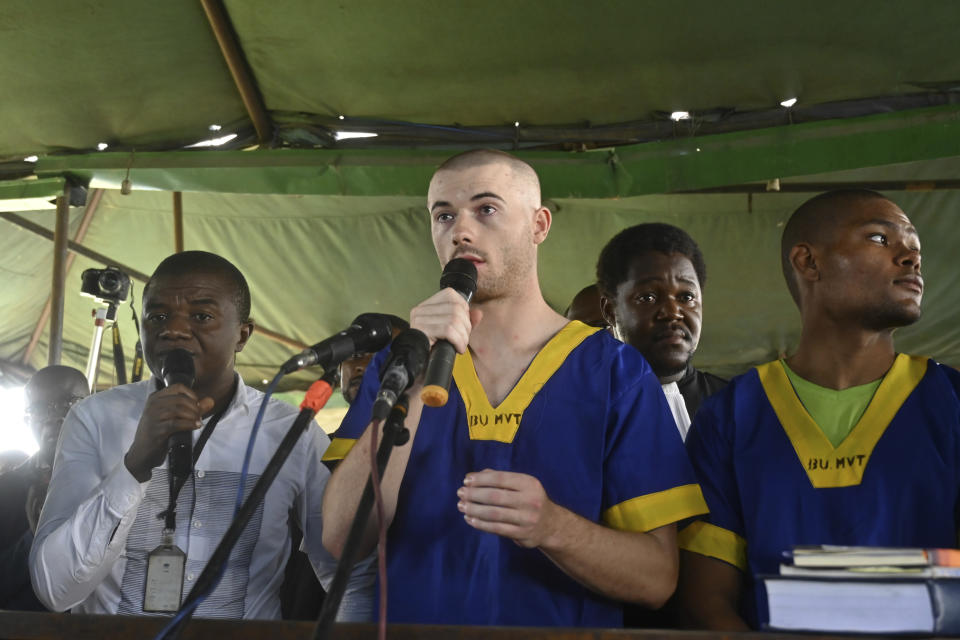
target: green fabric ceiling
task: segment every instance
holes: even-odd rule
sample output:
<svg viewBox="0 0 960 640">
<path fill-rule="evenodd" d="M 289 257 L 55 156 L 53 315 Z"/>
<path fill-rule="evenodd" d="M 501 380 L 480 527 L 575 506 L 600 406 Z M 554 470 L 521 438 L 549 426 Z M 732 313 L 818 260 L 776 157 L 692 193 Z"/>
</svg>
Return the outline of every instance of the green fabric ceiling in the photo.
<svg viewBox="0 0 960 640">
<path fill-rule="evenodd" d="M 960 155 L 960 106 L 946 106 L 680 139 L 579 152 L 545 151 L 522 151 L 515 153 L 532 164 L 539 174 L 545 195 L 555 197 L 618 197 L 701 189 L 785 177 Z M 127 176 L 136 188 L 216 192 L 315 194 L 365 196 L 424 195 L 432 172 L 452 151 L 410 149 L 324 150 L 283 149 L 252 151 L 191 151 L 140 153 L 103 153 L 48 157 L 37 162 L 36 175 L 52 177 L 71 176 L 94 187 L 117 188 Z"/>
<path fill-rule="evenodd" d="M 815 0 L 794 5 L 753 0 L 733 2 L 625 0 L 531 2 L 519 0 L 308 2 L 289 2 L 283 12 L 271 4 L 227 0 L 226 6 L 270 110 L 462 125 L 604 123 L 646 119 L 655 111 L 696 110 L 723 107 L 749 110 L 770 107 L 793 95 L 814 103 L 917 91 L 917 84 L 960 80 L 960 61 L 954 55 L 959 12 L 950 2 L 884 2 Z"/>
<path fill-rule="evenodd" d="M 183 146 L 208 136 L 210 123 L 227 124 L 245 117 L 243 107 L 199 3 L 189 0 L 174 0 L 165 2 L 92 0 L 65 2 L 54 0 L 17 0 L 0 5 L 0 89 L 0 158 L 75 149 L 93 149 L 100 142 L 130 146 Z"/>
<path fill-rule="evenodd" d="M 697 0 L 674 3 L 629 0 L 581 1 L 470 0 L 463 2 L 364 0 L 340 3 L 293 0 L 277 3 L 226 0 L 223 5 L 266 108 L 284 127 L 317 122 L 337 124 L 336 117 L 462 126 L 587 126 L 655 120 L 672 111 L 752 110 L 776 108 L 783 98 L 799 96 L 798 108 L 831 102 L 945 90 L 960 84 L 960 59 L 954 54 L 960 14 L 952 2 L 917 0 L 910 3 L 818 0 L 793 5 L 747 0 L 731 3 Z M 80 0 L 16 0 L 0 6 L 0 89 L 0 158 L 93 149 L 102 141 L 121 149 L 174 149 L 209 136 L 209 124 L 249 130 L 250 123 L 201 4 L 194 0 Z"/>
</svg>

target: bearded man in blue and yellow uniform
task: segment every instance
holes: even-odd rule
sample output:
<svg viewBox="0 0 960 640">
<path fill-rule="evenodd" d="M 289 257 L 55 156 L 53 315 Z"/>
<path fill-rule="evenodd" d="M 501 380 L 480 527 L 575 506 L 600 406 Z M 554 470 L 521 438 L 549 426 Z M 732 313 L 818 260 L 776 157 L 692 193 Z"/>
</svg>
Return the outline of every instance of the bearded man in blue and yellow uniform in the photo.
<svg viewBox="0 0 960 640">
<path fill-rule="evenodd" d="M 622 600 L 657 608 L 674 592 L 677 573 L 676 523 L 706 510 L 658 379 L 639 352 L 598 329 L 560 316 L 544 301 L 537 277 L 537 247 L 546 239 L 553 217 L 542 204 L 538 178 L 531 166 L 503 152 L 480 150 L 457 155 L 440 166 L 429 186 L 428 201 L 434 245 L 442 265 L 457 257 L 474 262 L 478 273 L 477 292 L 469 303 L 448 287 L 413 308 L 409 324 L 433 340 L 446 339 L 458 350 L 449 400 L 444 408 L 422 407 L 419 382 L 413 386 L 406 425 L 412 442 L 394 451 L 382 480 L 387 525 L 388 617 L 392 622 L 622 627 Z M 367 369 L 362 385 L 326 459 L 342 458 L 323 499 L 324 545 L 339 556 L 369 471 L 370 411 L 378 384 L 376 374 L 386 354 L 380 354 Z M 365 533 L 363 549 L 373 549 L 377 535 L 371 524 Z"/>
<path fill-rule="evenodd" d="M 916 230 L 899 206 L 877 193 L 860 189 L 824 193 L 806 202 L 792 215 L 783 232 L 781 256 L 786 282 L 801 312 L 802 330 L 798 351 L 788 358 L 767 363 L 731 381 L 727 388 L 703 404 L 685 441 L 710 510 L 709 516 L 685 528 L 679 535 L 682 560 L 680 593 L 692 623 L 713 629 L 742 629 L 759 624 L 757 599 L 760 574 L 777 574 L 783 552 L 802 544 L 953 547 L 957 540 L 957 511 L 960 482 L 960 373 L 927 358 L 895 353 L 893 331 L 920 319 L 922 290 L 920 242 Z"/>
</svg>

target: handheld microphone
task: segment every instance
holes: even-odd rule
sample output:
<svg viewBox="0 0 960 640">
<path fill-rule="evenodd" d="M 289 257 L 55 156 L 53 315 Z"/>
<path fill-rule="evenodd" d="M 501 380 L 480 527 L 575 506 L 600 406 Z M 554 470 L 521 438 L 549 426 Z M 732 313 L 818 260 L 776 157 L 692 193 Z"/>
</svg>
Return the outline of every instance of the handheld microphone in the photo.
<svg viewBox="0 0 960 640">
<path fill-rule="evenodd" d="M 190 353 L 183 349 L 174 349 L 166 355 L 161 367 L 160 376 L 166 388 L 174 384 L 182 384 L 188 387 L 192 387 L 195 381 L 195 368 L 193 359 Z M 170 436 L 169 441 L 170 445 L 168 463 L 169 472 L 172 476 L 185 479 L 190 475 L 192 464 L 192 433 L 188 431 L 180 431 Z"/>
<path fill-rule="evenodd" d="M 444 406 L 448 400 L 449 390 L 456 353 L 452 344 L 446 340 L 438 340 L 432 348 L 420 397 L 427 406 L 436 407 Z M 473 263 L 463 258 L 455 258 L 445 265 L 440 281 L 440 289 L 451 287 L 469 303 L 477 287 L 477 270 Z"/>
<path fill-rule="evenodd" d="M 392 334 L 392 328 L 388 317 L 384 314 L 366 313 L 358 316 L 348 328 L 331 337 L 312 346 L 291 358 L 281 366 L 281 373 L 288 374 L 309 366 L 320 365 L 326 370 L 339 364 L 357 353 L 376 352 L 389 345 Z"/>
<path fill-rule="evenodd" d="M 372 410 L 372 420 L 381 420 L 386 419 L 399 396 L 412 384 L 423 368 L 429 352 L 429 340 L 423 332 L 410 328 L 402 332 L 393 340 L 390 355 L 385 363 L 381 380 L 381 385 Z"/>
</svg>

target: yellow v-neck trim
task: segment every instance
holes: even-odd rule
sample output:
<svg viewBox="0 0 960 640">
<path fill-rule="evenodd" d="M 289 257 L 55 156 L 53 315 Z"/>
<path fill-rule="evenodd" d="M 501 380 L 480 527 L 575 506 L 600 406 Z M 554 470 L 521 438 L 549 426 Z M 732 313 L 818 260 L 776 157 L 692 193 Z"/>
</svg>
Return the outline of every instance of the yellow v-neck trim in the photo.
<svg viewBox="0 0 960 640">
<path fill-rule="evenodd" d="M 600 329 L 576 321 L 572 321 L 566 325 L 540 350 L 514 387 L 498 407 L 493 408 L 479 380 L 469 351 L 456 357 L 452 373 L 465 406 L 470 440 L 492 440 L 511 444 L 516 434 L 524 412 L 536 394 L 556 371 L 572 351 L 588 337 Z"/>
<path fill-rule="evenodd" d="M 815 488 L 843 487 L 859 485 L 873 449 L 902 405 L 923 377 L 927 368 L 927 358 L 899 354 L 880 384 L 867 408 L 853 429 L 838 446 L 834 447 L 800 402 L 780 361 L 775 361 L 756 367 L 763 389 L 811 482 Z"/>
</svg>

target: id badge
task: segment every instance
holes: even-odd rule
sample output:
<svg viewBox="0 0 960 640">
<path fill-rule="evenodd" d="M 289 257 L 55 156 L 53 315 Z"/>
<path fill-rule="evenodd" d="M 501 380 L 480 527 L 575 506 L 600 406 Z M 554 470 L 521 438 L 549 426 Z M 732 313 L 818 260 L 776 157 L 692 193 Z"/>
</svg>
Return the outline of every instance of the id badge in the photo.
<svg viewBox="0 0 960 640">
<path fill-rule="evenodd" d="M 162 544 L 149 553 L 148 557 L 143 605 L 143 612 L 175 612 L 180 608 L 186 557 L 183 551 L 173 544 Z"/>
</svg>

